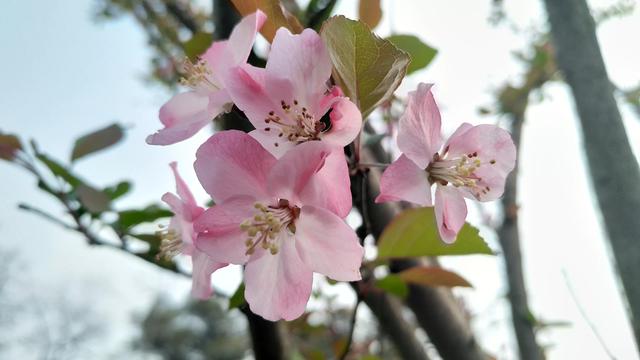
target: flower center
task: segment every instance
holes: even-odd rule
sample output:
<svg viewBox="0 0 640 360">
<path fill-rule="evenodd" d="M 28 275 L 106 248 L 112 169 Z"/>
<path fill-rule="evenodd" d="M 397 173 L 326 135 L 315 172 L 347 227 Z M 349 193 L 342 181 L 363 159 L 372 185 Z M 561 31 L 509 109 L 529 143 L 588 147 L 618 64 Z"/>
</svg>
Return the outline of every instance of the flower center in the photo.
<svg viewBox="0 0 640 360">
<path fill-rule="evenodd" d="M 212 73 L 207 65 L 205 60 L 200 59 L 195 62 L 190 61 L 189 59 L 185 59 L 182 65 L 182 69 L 185 76 L 180 79 L 180 84 L 197 91 L 217 91 L 219 89 L 212 77 Z"/>
<path fill-rule="evenodd" d="M 277 254 L 279 249 L 278 236 L 282 231 L 286 231 L 291 234 L 295 234 L 295 220 L 299 217 L 300 209 L 296 206 L 290 206 L 289 201 L 282 198 L 276 206 L 267 206 L 261 203 L 256 203 L 254 206 L 257 211 L 253 217 L 246 220 L 240 224 L 240 228 L 247 233 L 248 237 L 244 244 L 247 246 L 246 255 L 250 255 L 254 253 L 257 246 L 261 246 L 264 250 L 269 250 L 272 255 Z"/>
<path fill-rule="evenodd" d="M 477 198 L 484 194 L 487 194 L 491 189 L 487 186 L 480 186 L 481 178 L 474 172 L 481 166 L 487 162 L 483 163 L 476 152 L 469 154 L 465 154 L 459 157 L 451 159 L 442 158 L 439 154 L 434 154 L 434 159 L 426 170 L 429 175 L 429 181 L 431 184 L 438 183 L 444 186 L 450 184 L 456 187 L 466 187 L 472 189 Z M 488 163 L 492 165 L 497 162 L 491 159 Z"/>
<path fill-rule="evenodd" d="M 157 260 L 164 259 L 171 259 L 178 255 L 182 253 L 183 247 L 182 240 L 177 230 L 172 228 L 165 228 L 161 226 L 161 230 L 156 231 L 156 235 L 161 239 L 160 250 L 157 256 Z"/>
<path fill-rule="evenodd" d="M 278 137 L 284 140 L 296 143 L 300 143 L 312 140 L 319 140 L 320 133 L 327 130 L 328 126 L 326 122 L 316 120 L 314 116 L 310 113 L 306 107 L 300 105 L 298 101 L 294 99 L 292 105 L 282 100 L 280 104 L 283 111 L 276 115 L 276 111 L 270 111 L 264 121 L 266 125 L 263 130 L 267 132 L 274 131 L 278 132 Z M 273 145 L 279 146 L 278 140 Z"/>
</svg>

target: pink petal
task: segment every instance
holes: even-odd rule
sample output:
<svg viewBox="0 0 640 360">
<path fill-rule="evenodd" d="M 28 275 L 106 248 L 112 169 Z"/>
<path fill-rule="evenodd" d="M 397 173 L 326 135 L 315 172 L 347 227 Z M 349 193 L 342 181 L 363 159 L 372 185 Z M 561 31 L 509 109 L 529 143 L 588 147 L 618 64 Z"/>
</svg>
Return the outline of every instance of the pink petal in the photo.
<svg viewBox="0 0 640 360">
<path fill-rule="evenodd" d="M 420 167 L 424 170 L 432 160 L 434 154 L 438 152 L 442 143 L 441 134 L 441 119 L 439 110 L 431 92 L 432 84 L 421 83 L 416 91 L 410 92 L 408 98 L 408 103 L 405 111 L 399 121 L 399 126 L 397 142 L 398 146 L 403 153 Z"/>
<path fill-rule="evenodd" d="M 281 158 L 276 163 L 269 174 L 267 187 L 272 197 L 280 199 L 286 199 L 297 205 L 300 203 L 300 195 L 309 184 L 311 178 L 323 168 L 326 158 L 330 155 L 331 149 L 325 144 L 319 141 L 311 141 L 296 146 L 293 150 L 288 152 Z"/>
<path fill-rule="evenodd" d="M 192 257 L 192 263 L 193 267 L 192 276 L 192 288 L 191 292 L 194 297 L 204 300 L 208 298 L 212 295 L 211 278 L 211 274 L 221 268 L 227 266 L 227 264 L 216 262 L 204 253 L 196 250 Z"/>
<path fill-rule="evenodd" d="M 262 130 L 273 127 L 264 121 L 272 111 L 277 115 L 284 119 L 288 116 L 283 112 L 279 100 L 276 104 L 271 97 L 273 95 L 278 96 L 278 94 L 270 94 L 265 88 L 265 82 L 264 69 L 256 68 L 250 65 L 242 65 L 232 69 L 225 81 L 226 88 L 231 98 L 238 108 L 244 112 L 247 117 L 257 130 Z M 269 143 L 275 142 L 279 131 L 272 131 L 273 141 L 269 141 Z"/>
<path fill-rule="evenodd" d="M 350 189 L 350 181 L 349 172 L 345 156 L 342 147 L 334 150 L 327 156 L 321 169 L 309 179 L 309 183 L 303 189 L 299 195 L 301 203 L 326 209 L 332 212 L 341 218 L 345 218 L 349 213 L 352 207 L 352 197 Z M 294 151 L 298 151 L 297 147 Z"/>
<path fill-rule="evenodd" d="M 299 256 L 302 260 L 312 271 L 320 273 L 338 281 L 356 281 L 361 279 L 360 268 L 364 251 L 354 230 L 341 219 L 329 211 L 311 206 L 304 206 L 301 210 L 300 217 L 296 223 L 295 241 Z"/>
<path fill-rule="evenodd" d="M 242 195 L 249 195 L 259 200 L 267 197 L 266 185 L 268 172 L 274 166 L 276 159 L 270 154 L 251 136 L 241 131 L 230 130 L 218 133 L 209 138 L 197 151 L 194 167 L 199 180 L 203 187 L 217 204 L 233 196 Z"/>
<path fill-rule="evenodd" d="M 179 173 L 177 169 L 177 162 L 171 162 L 170 166 L 174 174 L 176 185 L 176 190 L 178 195 L 181 199 L 185 210 L 187 214 L 191 215 L 185 219 L 192 221 L 204 211 L 197 203 L 193 195 L 187 185 L 182 178 Z"/>
<path fill-rule="evenodd" d="M 195 243 L 196 248 L 210 256 L 215 261 L 224 263 L 243 264 L 249 259 L 246 253 L 245 241 L 248 234 L 240 229 L 240 224 L 244 221 L 254 216 L 254 205 L 256 201 L 254 198 L 246 196 L 238 196 L 229 199 L 222 203 L 214 206 L 208 209 L 198 218 L 194 224 L 194 229 L 198 234 Z"/>
<path fill-rule="evenodd" d="M 273 132 L 261 130 L 253 130 L 248 133 L 255 139 L 267 150 L 275 157 L 278 158 L 282 157 L 282 156 L 297 145 L 294 142 L 284 141 L 275 137 Z"/>
<path fill-rule="evenodd" d="M 451 186 L 442 186 L 438 185 L 435 194 L 435 214 L 439 232 L 442 239 L 445 243 L 453 243 L 458 233 L 464 224 L 467 213 L 467 208 L 464 198 L 458 189 Z"/>
<path fill-rule="evenodd" d="M 342 148 L 352 142 L 360 132 L 362 125 L 362 116 L 356 105 L 347 98 L 343 97 L 334 102 L 330 115 L 331 126 L 329 130 L 321 134 L 321 140 L 331 145 Z"/>
<path fill-rule="evenodd" d="M 222 91 L 209 95 L 199 93 L 192 91 L 177 94 L 161 107 L 159 114 L 160 121 L 165 127 L 154 134 L 147 136 L 146 143 L 153 145 L 169 145 L 189 138 L 212 121 L 214 117 L 224 111 L 224 105 L 230 101 L 226 92 Z"/>
<path fill-rule="evenodd" d="M 195 237 L 195 233 L 193 230 L 193 220 L 195 219 L 194 215 L 199 216 L 203 211 L 203 209 L 198 207 L 192 208 L 183 203 L 177 196 L 171 193 L 165 193 L 162 197 L 162 201 L 169 205 L 172 211 L 175 215 L 170 220 L 169 228 L 177 233 L 182 241 L 183 245 L 182 254 L 191 255 L 193 251 L 193 241 Z"/>
<path fill-rule="evenodd" d="M 376 203 L 392 201 L 408 201 L 423 206 L 431 206 L 432 201 L 431 196 L 431 185 L 428 180 L 428 175 L 426 171 L 419 167 L 411 160 L 403 154 L 384 171 L 380 180 L 380 193 L 376 199 Z"/>
<path fill-rule="evenodd" d="M 279 252 L 275 255 L 267 253 L 248 263 L 245 269 L 245 297 L 252 311 L 268 320 L 275 321 L 282 319 L 289 321 L 294 319 L 303 314 L 312 289 L 312 272 L 302 261 L 298 255 L 293 238 L 282 238 Z"/>
<path fill-rule="evenodd" d="M 258 10 L 257 12 L 246 16 L 235 26 L 228 40 L 217 42 L 201 57 L 211 65 L 214 75 L 233 66 L 246 62 L 255 41 L 256 35 L 266 20 L 266 16 L 262 11 Z"/>
<path fill-rule="evenodd" d="M 482 201 L 488 201 L 497 199 L 503 194 L 506 178 L 515 166 L 516 156 L 516 148 L 508 132 L 496 126 L 486 124 L 475 126 L 464 124 L 466 131 L 456 131 L 449 140 L 447 157 L 452 158 L 466 154 L 476 154 L 482 165 L 473 173 L 480 178 L 476 188 L 468 189 L 468 195 Z"/>
<path fill-rule="evenodd" d="M 298 101 L 315 115 L 317 114 L 317 104 L 321 97 L 327 89 L 327 82 L 331 76 L 332 66 L 327 49 L 319 35 L 311 29 L 306 29 L 300 34 L 293 34 L 287 29 L 283 27 L 277 31 L 273 40 L 268 62 L 266 66 L 267 78 L 267 84 L 271 83 L 270 79 L 287 79 L 291 82 L 293 93 Z M 281 98 L 289 103 L 292 99 L 288 98 Z"/>
</svg>

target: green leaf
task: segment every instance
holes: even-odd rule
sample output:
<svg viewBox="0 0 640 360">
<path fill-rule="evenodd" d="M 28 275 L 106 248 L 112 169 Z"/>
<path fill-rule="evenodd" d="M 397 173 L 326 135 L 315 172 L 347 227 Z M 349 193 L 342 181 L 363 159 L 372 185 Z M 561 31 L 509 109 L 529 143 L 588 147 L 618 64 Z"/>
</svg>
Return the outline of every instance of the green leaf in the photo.
<svg viewBox="0 0 640 360">
<path fill-rule="evenodd" d="M 433 60 L 437 53 L 437 50 L 422 42 L 418 37 L 411 35 L 392 35 L 386 39 L 390 41 L 400 49 L 406 52 L 410 55 L 411 61 L 407 70 L 407 75 L 426 67 Z"/>
<path fill-rule="evenodd" d="M 136 225 L 143 223 L 152 222 L 158 219 L 163 218 L 169 217 L 173 216 L 173 213 L 156 205 L 151 205 L 143 209 L 136 209 L 121 211 L 118 213 L 119 217 L 117 224 L 123 229 L 127 229 Z"/>
<path fill-rule="evenodd" d="M 382 278 L 375 281 L 375 286 L 387 292 L 397 296 L 401 298 L 405 298 L 408 294 L 408 287 L 401 277 L 397 275 L 393 274 L 390 274 Z"/>
<path fill-rule="evenodd" d="M 213 34 L 205 32 L 197 32 L 187 41 L 183 43 L 183 48 L 186 55 L 190 60 L 194 61 L 206 51 L 209 47 L 213 41 Z"/>
<path fill-rule="evenodd" d="M 85 184 L 79 184 L 75 190 L 76 195 L 84 207 L 90 212 L 94 214 L 99 214 L 110 209 L 110 203 L 111 199 L 108 195 Z"/>
<path fill-rule="evenodd" d="M 416 266 L 403 271 L 397 274 L 401 279 L 407 283 L 412 284 L 428 286 L 460 287 L 472 287 L 472 285 L 465 279 L 461 276 L 453 272 L 434 266 Z"/>
<path fill-rule="evenodd" d="M 373 34 L 363 22 L 348 19 L 343 16 L 334 16 L 325 22 L 321 31 L 321 35 L 328 49 L 334 68 L 333 76 L 335 80 L 349 98 L 356 103 L 365 117 L 379 105 L 390 98 L 395 90 L 400 84 L 406 72 L 410 60 L 408 54 L 398 48 L 389 41 L 380 38 Z"/>
<path fill-rule="evenodd" d="M 244 293 L 245 289 L 245 287 L 244 283 L 241 283 L 236 290 L 232 296 L 230 297 L 229 302 L 228 308 L 229 310 L 240 307 L 241 305 L 245 303 Z"/>
<path fill-rule="evenodd" d="M 121 197 L 125 195 L 131 190 L 132 186 L 131 182 L 126 181 L 122 181 L 113 186 L 108 187 L 102 190 L 111 200 L 114 200 Z"/>
<path fill-rule="evenodd" d="M 8 161 L 12 161 L 15 157 L 16 152 L 22 150 L 22 146 L 20 141 L 18 137 L 14 135 L 0 133 L 0 158 Z"/>
<path fill-rule="evenodd" d="M 84 182 L 81 180 L 63 165 L 57 161 L 42 153 L 36 151 L 36 158 L 42 162 L 51 172 L 54 175 L 62 179 L 68 183 L 74 189 Z"/>
<path fill-rule="evenodd" d="M 118 124 L 114 124 L 83 136 L 77 139 L 74 145 L 71 157 L 71 162 L 88 155 L 97 152 L 113 145 L 120 141 L 123 137 L 124 133 L 123 128 Z"/>
<path fill-rule="evenodd" d="M 434 211 L 432 207 L 405 210 L 397 216 L 393 220 L 385 229 L 380 237 L 378 244 L 378 259 L 426 256 L 483 254 L 493 255 L 493 253 L 481 236 L 476 228 L 467 223 L 462 228 L 453 244 L 445 244 L 440 238 L 436 224 Z"/>
</svg>

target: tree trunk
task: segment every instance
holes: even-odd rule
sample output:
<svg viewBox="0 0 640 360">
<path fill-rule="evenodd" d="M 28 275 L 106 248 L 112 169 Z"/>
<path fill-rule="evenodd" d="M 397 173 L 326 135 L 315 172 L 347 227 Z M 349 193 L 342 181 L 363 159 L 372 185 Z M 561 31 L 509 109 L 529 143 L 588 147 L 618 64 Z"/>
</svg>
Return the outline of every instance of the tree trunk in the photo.
<svg viewBox="0 0 640 360">
<path fill-rule="evenodd" d="M 564 74 L 573 94 L 582 129 L 585 149 L 593 185 L 601 211 L 605 227 L 629 306 L 629 314 L 636 339 L 636 343 L 640 343 L 640 282 L 637 277 L 640 266 L 640 222 L 637 217 L 640 210 L 640 171 L 637 160 L 632 152 L 613 93 L 613 88 L 607 74 L 596 36 L 595 24 L 585 0 L 545 0 L 552 34 L 556 49 L 558 66 Z"/>
</svg>

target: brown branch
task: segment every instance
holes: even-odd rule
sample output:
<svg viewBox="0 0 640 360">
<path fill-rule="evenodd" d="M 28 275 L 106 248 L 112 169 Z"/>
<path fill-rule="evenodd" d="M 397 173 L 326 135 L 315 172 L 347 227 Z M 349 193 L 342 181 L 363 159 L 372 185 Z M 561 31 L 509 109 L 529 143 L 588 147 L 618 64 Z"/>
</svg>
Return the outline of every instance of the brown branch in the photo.
<svg viewBox="0 0 640 360">
<path fill-rule="evenodd" d="M 601 211 L 605 227 L 628 303 L 629 315 L 637 344 L 640 344 L 640 283 L 637 278 L 638 262 L 640 258 L 640 244 L 638 240 L 640 224 L 636 216 L 640 210 L 640 168 L 629 143 L 618 107 L 613 94 L 613 89 L 606 70 L 595 32 L 595 24 L 585 0 L 544 0 L 546 7 L 556 50 L 558 65 L 572 91 L 581 124 L 585 150 L 592 182 Z"/>
</svg>

